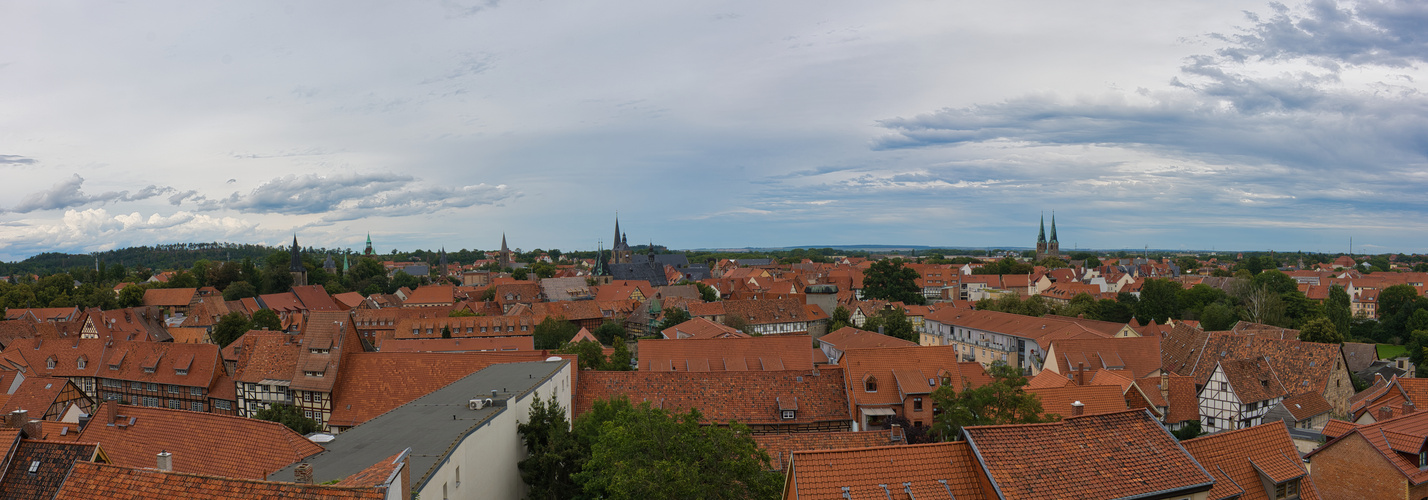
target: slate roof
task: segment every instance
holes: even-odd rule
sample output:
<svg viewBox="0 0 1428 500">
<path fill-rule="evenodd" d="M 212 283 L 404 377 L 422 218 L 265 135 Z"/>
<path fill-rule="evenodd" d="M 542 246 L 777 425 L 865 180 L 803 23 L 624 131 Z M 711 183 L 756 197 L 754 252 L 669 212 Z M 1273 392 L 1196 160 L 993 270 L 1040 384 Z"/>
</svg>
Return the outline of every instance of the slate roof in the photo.
<svg viewBox="0 0 1428 500">
<path fill-rule="evenodd" d="M 118 500 L 134 500 L 158 498 L 201 498 L 215 500 L 250 500 L 280 498 L 298 500 L 386 500 L 386 491 L 378 488 L 355 488 L 338 486 L 302 485 L 294 483 L 258 481 L 182 473 L 165 473 L 150 469 L 106 465 L 89 462 L 78 462 L 55 498 L 57 500 L 88 500 L 99 498 Z"/>
<path fill-rule="evenodd" d="M 799 500 L 833 500 L 873 498 L 911 498 L 924 499 L 955 498 L 959 500 L 984 500 L 997 498 L 996 493 L 980 466 L 972 448 L 964 441 L 943 443 L 795 452 L 789 462 L 784 497 Z"/>
<path fill-rule="evenodd" d="M 862 330 L 850 326 L 846 326 L 819 338 L 820 343 L 830 344 L 840 350 L 846 350 L 852 348 L 902 347 L 917 346 L 917 343 L 885 335 L 870 331 Z"/>
<path fill-rule="evenodd" d="M 608 265 L 609 274 L 617 280 L 634 280 L 647 281 L 653 286 L 664 286 L 669 284 L 665 272 L 665 265 L 657 262 L 651 262 L 636 255 L 633 263 L 612 264 Z"/>
<path fill-rule="evenodd" d="M 851 423 L 842 371 L 836 368 L 823 368 L 815 376 L 808 370 L 723 372 L 586 371 L 580 374 L 574 402 L 576 417 L 591 410 L 595 401 L 626 397 L 633 403 L 649 402 L 653 406 L 677 413 L 696 407 L 707 422 L 720 424 L 733 420 L 750 425 L 802 424 L 834 421 Z M 782 420 L 781 409 L 795 409 L 795 419 Z"/>
<path fill-rule="evenodd" d="M 154 467 L 157 453 L 168 450 L 173 456 L 173 467 L 176 472 L 217 475 L 239 478 L 256 479 L 302 458 L 322 451 L 322 447 L 310 441 L 279 423 L 233 416 L 162 408 L 119 405 L 111 401 L 101 404 L 93 419 L 80 434 L 78 441 L 100 443 L 113 464 L 130 467 Z"/>
<path fill-rule="evenodd" d="M 1203 437 L 1182 441 L 1181 445 L 1208 471 L 1216 477 L 1216 484 L 1210 491 L 1209 498 L 1215 500 L 1229 498 L 1236 495 L 1243 499 L 1272 498 L 1273 491 L 1266 492 L 1260 477 L 1262 473 L 1278 483 L 1297 478 L 1304 478 L 1300 483 L 1300 500 L 1316 500 L 1320 497 L 1312 481 L 1308 480 L 1308 473 L 1301 464 L 1298 452 L 1285 426 L 1278 423 L 1267 423 L 1249 428 L 1218 433 Z"/>
<path fill-rule="evenodd" d="M 10 465 L 0 483 L 0 498 L 11 499 L 49 499 L 54 497 L 78 461 L 93 461 L 99 457 L 98 444 L 90 442 L 48 441 L 23 438 L 15 448 L 13 455 L 8 457 Z"/>
<path fill-rule="evenodd" d="M 345 357 L 342 376 L 333 390 L 333 408 L 327 424 L 334 426 L 349 427 L 362 423 L 494 364 L 544 360 L 549 356 L 543 351 L 517 351 L 511 352 L 453 353 L 370 352 L 352 352 Z"/>
<path fill-rule="evenodd" d="M 900 440 L 893 440 L 890 432 L 886 430 L 868 431 L 816 432 L 791 432 L 753 435 L 753 440 L 770 456 L 772 469 L 781 471 L 785 470 L 792 453 L 800 451 L 835 450 L 853 448 L 862 448 L 906 444 Z"/>
<path fill-rule="evenodd" d="M 1129 498 L 1160 492 L 1165 496 L 1209 490 L 1214 480 L 1147 411 L 1139 410 L 1067 418 L 1057 423 L 965 427 L 964 433 L 1002 497 L 1009 500 L 1079 498 Z"/>
<path fill-rule="evenodd" d="M 643 371 L 706 371 L 811 370 L 813 366 L 810 350 L 811 338 L 804 335 L 769 335 L 758 337 L 742 337 L 695 339 L 643 339 L 638 342 L 639 369 Z"/>
</svg>

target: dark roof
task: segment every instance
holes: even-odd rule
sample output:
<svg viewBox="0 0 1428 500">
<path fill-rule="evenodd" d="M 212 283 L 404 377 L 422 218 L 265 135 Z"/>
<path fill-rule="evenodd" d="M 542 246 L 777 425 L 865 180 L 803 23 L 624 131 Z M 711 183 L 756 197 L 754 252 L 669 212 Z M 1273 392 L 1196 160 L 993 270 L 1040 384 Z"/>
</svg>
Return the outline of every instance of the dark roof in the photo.
<svg viewBox="0 0 1428 500">
<path fill-rule="evenodd" d="M 610 275 L 617 280 L 636 280 L 647 281 L 654 286 L 664 286 L 668 284 L 663 265 L 656 262 L 642 261 L 635 257 L 636 262 L 624 264 L 609 264 Z"/>
<path fill-rule="evenodd" d="M 78 461 L 91 461 L 95 458 L 98 444 L 61 441 L 26 440 L 21 440 L 10 460 L 10 466 L 5 472 L 4 477 L 0 484 L 0 498 L 13 499 L 27 498 L 44 499 L 53 498 Z"/>
</svg>

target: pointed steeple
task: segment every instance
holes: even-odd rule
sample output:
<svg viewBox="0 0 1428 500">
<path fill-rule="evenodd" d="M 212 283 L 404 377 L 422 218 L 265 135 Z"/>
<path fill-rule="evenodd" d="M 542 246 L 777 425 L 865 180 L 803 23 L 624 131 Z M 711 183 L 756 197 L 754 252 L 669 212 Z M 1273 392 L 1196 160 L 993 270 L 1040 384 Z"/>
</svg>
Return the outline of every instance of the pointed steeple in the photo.
<svg viewBox="0 0 1428 500">
<path fill-rule="evenodd" d="M 300 249 L 295 234 L 294 236 L 291 251 L 291 257 L 290 272 L 305 272 L 306 270 L 302 263 Z"/>
<path fill-rule="evenodd" d="M 1045 220 L 1043 215 L 1041 219 L 1039 235 L 1038 236 L 1037 243 L 1040 244 L 1047 242 L 1046 235 Z"/>
<path fill-rule="evenodd" d="M 618 212 L 615 221 L 615 234 L 614 239 L 612 244 L 612 248 L 619 245 L 621 234 L 618 218 Z"/>
<path fill-rule="evenodd" d="M 503 253 L 508 252 L 508 249 L 506 237 L 504 233 L 503 234 L 501 246 L 501 252 Z"/>
<path fill-rule="evenodd" d="M 1051 229 L 1050 238 L 1050 242 L 1057 243 L 1058 241 L 1056 228 L 1054 210 L 1053 213 Z"/>
</svg>

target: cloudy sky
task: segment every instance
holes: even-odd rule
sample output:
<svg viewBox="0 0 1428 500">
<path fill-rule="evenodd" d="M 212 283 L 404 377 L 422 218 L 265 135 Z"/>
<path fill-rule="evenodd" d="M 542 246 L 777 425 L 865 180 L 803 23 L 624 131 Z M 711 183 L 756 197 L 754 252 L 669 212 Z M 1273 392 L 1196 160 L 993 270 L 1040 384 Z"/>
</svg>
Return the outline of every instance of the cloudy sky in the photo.
<svg viewBox="0 0 1428 500">
<path fill-rule="evenodd" d="M 1040 214 L 1055 211 L 1063 247 L 1345 251 L 1351 237 L 1359 251 L 1428 252 L 1428 71 L 1428 3 L 1387 1 L 1289 3 L 1097 1 L 688 1 L 446 0 L 423 2 L 73 2 L 0 0 L 0 16 L 8 20 L 0 64 L 0 259 L 15 260 L 43 251 L 86 252 L 133 245 L 196 241 L 279 243 L 297 233 L 304 245 L 360 248 L 368 231 L 379 248 L 496 248 L 504 232 L 516 248 L 607 248 L 616 211 L 631 240 L 684 248 L 857 244 L 1031 246 Z"/>
</svg>

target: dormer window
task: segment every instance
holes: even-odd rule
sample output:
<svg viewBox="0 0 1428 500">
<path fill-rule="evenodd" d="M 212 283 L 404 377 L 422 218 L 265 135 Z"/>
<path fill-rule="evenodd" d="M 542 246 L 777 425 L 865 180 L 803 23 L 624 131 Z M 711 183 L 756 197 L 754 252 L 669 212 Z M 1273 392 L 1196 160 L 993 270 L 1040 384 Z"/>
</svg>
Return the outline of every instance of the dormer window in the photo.
<svg viewBox="0 0 1428 500">
<path fill-rule="evenodd" d="M 784 420 L 791 420 L 795 418 L 795 410 L 783 410 L 781 413 L 781 418 Z"/>
<path fill-rule="evenodd" d="M 320 378 L 325 376 L 325 372 L 319 371 L 305 371 L 303 375 L 310 377 L 316 377 Z"/>
<path fill-rule="evenodd" d="M 80 369 L 85 369 L 85 368 L 87 364 L 87 359 L 84 357 L 80 357 L 77 361 L 77 368 Z"/>
<path fill-rule="evenodd" d="M 154 367 L 144 367 L 143 370 L 144 373 L 155 373 L 155 371 L 156 371 Z"/>
<path fill-rule="evenodd" d="M 1272 497 L 1275 500 L 1280 500 L 1295 499 L 1299 498 L 1299 479 L 1295 479 L 1290 481 L 1276 485 L 1274 493 Z"/>
<path fill-rule="evenodd" d="M 870 376 L 864 380 L 865 392 L 877 392 L 877 381 L 875 377 Z"/>
<path fill-rule="evenodd" d="M 47 358 L 46 363 L 47 368 L 52 369 L 56 368 L 56 360 L 54 357 L 51 357 Z"/>
<path fill-rule="evenodd" d="M 1428 450 L 1424 450 L 1419 453 L 1419 468 L 1428 467 Z"/>
</svg>

